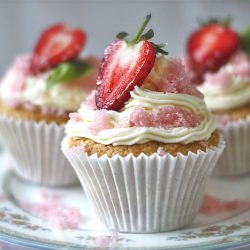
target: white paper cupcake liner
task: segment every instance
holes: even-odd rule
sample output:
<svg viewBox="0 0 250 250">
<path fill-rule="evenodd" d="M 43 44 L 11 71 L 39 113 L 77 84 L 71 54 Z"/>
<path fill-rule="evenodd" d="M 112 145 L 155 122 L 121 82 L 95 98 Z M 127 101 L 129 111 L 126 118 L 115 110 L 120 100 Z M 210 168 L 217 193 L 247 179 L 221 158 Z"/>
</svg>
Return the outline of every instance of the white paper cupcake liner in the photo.
<svg viewBox="0 0 250 250">
<path fill-rule="evenodd" d="M 218 128 L 222 134 L 226 142 L 226 147 L 224 151 L 218 161 L 213 173 L 213 175 L 218 176 L 231 176 L 242 175 L 250 172 L 250 116 L 245 120 L 240 120 L 236 122 L 230 123 L 224 126 L 219 126 Z"/>
<path fill-rule="evenodd" d="M 123 232 L 134 232 L 138 233 L 153 232 L 161 232 L 168 231 L 180 228 L 191 223 L 196 215 L 201 203 L 204 192 L 206 181 L 210 175 L 216 162 L 224 147 L 224 141 L 221 137 L 218 148 L 213 149 L 208 149 L 207 152 L 200 151 L 195 154 L 190 152 L 187 156 L 179 154 L 175 157 L 168 154 L 162 157 L 156 154 L 149 157 L 143 154 L 137 157 L 130 155 L 123 157 L 117 155 L 111 158 L 105 155 L 101 157 L 97 157 L 97 155 L 88 156 L 85 154 L 74 153 L 74 150 L 67 147 L 66 137 L 62 143 L 62 150 L 71 163 L 77 174 L 84 189 L 86 194 L 92 203 L 100 220 L 109 229 L 113 229 Z"/>
<path fill-rule="evenodd" d="M 17 172 L 24 178 L 30 181 L 41 184 L 53 186 L 63 186 L 78 183 L 78 179 L 75 173 L 65 157 L 64 156 L 61 151 L 60 145 L 63 137 L 64 137 L 64 125 L 58 125 L 55 123 L 47 124 L 44 122 L 39 122 L 17 119 L 0 115 L 0 134 L 6 147 L 10 152 L 14 159 Z"/>
</svg>

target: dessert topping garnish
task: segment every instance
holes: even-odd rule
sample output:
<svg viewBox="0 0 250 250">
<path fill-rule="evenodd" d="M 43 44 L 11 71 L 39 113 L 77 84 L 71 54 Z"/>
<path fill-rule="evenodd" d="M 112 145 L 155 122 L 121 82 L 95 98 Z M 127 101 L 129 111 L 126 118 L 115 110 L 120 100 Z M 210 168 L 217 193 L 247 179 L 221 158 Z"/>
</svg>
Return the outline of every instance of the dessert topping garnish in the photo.
<svg viewBox="0 0 250 250">
<path fill-rule="evenodd" d="M 202 22 L 200 27 L 193 32 L 188 39 L 186 47 L 188 60 L 191 67 L 197 74 L 202 75 L 206 72 L 214 72 L 218 70 L 222 65 L 226 63 L 229 59 L 240 47 L 241 42 L 238 34 L 234 30 L 230 28 L 230 18 L 220 21 L 212 17 L 208 22 Z"/>
<path fill-rule="evenodd" d="M 80 52 L 84 45 L 86 38 L 86 34 L 83 30 L 76 28 L 71 28 L 66 26 L 62 24 L 58 24 L 50 27 L 43 31 L 37 43 L 34 48 L 31 63 L 31 69 L 33 73 L 43 72 L 54 67 L 60 63 L 74 59 Z"/>
<path fill-rule="evenodd" d="M 134 37 L 129 41 L 124 38 L 128 35 L 126 32 L 122 32 L 117 35 L 118 40 L 113 42 L 106 48 L 102 62 L 100 66 L 99 74 L 97 79 L 96 100 L 96 105 L 98 109 L 119 110 L 130 97 L 130 93 L 134 88 L 136 86 L 141 86 L 143 82 L 152 69 L 153 68 L 157 52 L 167 54 L 162 48 L 166 45 L 162 44 L 157 45 L 149 41 L 154 35 L 154 33 L 152 29 L 143 34 L 144 30 L 152 15 L 147 15 Z"/>
</svg>

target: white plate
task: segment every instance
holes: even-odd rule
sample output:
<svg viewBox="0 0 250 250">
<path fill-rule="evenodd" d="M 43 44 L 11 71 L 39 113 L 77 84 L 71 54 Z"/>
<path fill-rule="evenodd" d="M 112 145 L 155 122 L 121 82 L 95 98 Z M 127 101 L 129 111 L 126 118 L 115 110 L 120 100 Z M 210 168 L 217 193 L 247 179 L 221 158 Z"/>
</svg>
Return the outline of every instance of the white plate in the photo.
<svg viewBox="0 0 250 250">
<path fill-rule="evenodd" d="M 43 187 L 25 182 L 15 175 L 13 171 L 6 166 L 9 161 L 6 155 L 0 155 L 0 240 L 11 242 L 16 244 L 44 249 L 96 249 L 99 247 L 114 249 L 197 249 L 203 250 L 208 249 L 231 249 L 246 246 L 250 243 L 250 211 L 249 207 L 240 213 L 236 211 L 224 212 L 211 216 L 199 214 L 193 224 L 186 228 L 181 230 L 171 232 L 155 234 L 123 234 L 106 231 L 99 224 L 92 213 L 92 209 L 80 187 L 75 187 L 60 189 L 55 189 Z M 51 221 L 33 216 L 31 213 L 23 209 L 24 204 L 37 204 L 42 202 L 41 193 L 45 193 L 51 197 L 60 197 L 60 203 L 72 208 L 79 209 L 84 220 L 79 224 L 77 228 L 69 229 L 55 229 L 51 226 Z M 220 199 L 229 200 L 242 200 L 250 203 L 250 176 L 232 179 L 211 179 L 207 186 L 207 193 Z"/>
</svg>

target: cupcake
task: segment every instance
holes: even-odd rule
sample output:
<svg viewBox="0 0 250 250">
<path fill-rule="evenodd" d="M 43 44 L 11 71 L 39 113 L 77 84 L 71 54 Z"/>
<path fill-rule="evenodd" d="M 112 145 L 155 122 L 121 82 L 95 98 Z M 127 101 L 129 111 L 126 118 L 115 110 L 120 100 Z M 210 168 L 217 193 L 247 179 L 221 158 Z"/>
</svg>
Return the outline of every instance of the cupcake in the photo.
<svg viewBox="0 0 250 250">
<path fill-rule="evenodd" d="M 206 182 L 218 158 L 224 147 L 223 139 L 216 130 L 215 118 L 207 109 L 202 95 L 195 86 L 190 84 L 179 58 L 168 58 L 160 53 L 166 54 L 162 47 L 149 41 L 153 34 L 152 30 L 142 34 L 151 16 L 148 15 L 131 41 L 125 40 L 124 33 L 117 34 L 118 39 L 110 44 L 105 51 L 99 72 L 96 90 L 91 93 L 83 103 L 77 113 L 72 113 L 66 127 L 66 136 L 62 143 L 62 149 L 78 176 L 86 194 L 92 203 L 98 217 L 107 228 L 125 232 L 141 233 L 169 231 L 183 227 L 193 221 L 201 202 Z"/>
<path fill-rule="evenodd" d="M 248 56 L 250 49 L 250 39 L 249 30 L 239 34 L 230 27 L 228 23 L 221 23 L 216 22 L 205 24 L 191 34 L 187 41 L 187 47 L 188 67 L 195 79 L 200 79 L 199 85 L 199 89 L 205 96 L 205 101 L 208 107 L 217 116 L 217 125 L 219 130 L 224 135 L 227 145 L 214 171 L 214 175 L 221 176 L 231 176 L 242 175 L 250 172 L 250 149 L 248 141 L 250 134 L 250 60 Z M 207 37 L 214 38 L 208 41 Z"/>
<path fill-rule="evenodd" d="M 91 56 L 83 58 L 79 58 L 79 54 L 86 40 L 86 35 L 83 30 L 72 28 L 59 24 L 48 28 L 41 35 L 32 53 L 27 55 L 17 56 L 14 62 L 1 80 L 0 89 L 0 123 L 1 135 L 4 143 L 14 158 L 17 172 L 23 177 L 28 180 L 37 183 L 55 186 L 62 185 L 70 185 L 78 182 L 76 175 L 61 152 L 60 148 L 60 144 L 64 134 L 64 126 L 68 118 L 69 113 L 75 111 L 79 108 L 82 101 L 95 85 L 98 69 L 98 60 Z"/>
</svg>

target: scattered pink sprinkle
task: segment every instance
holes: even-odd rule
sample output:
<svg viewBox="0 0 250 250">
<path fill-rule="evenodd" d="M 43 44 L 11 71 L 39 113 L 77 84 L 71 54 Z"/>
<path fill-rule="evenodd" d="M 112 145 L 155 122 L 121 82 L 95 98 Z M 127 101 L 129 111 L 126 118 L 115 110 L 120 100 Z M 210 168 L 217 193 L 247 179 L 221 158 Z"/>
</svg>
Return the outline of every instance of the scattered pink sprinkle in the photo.
<svg viewBox="0 0 250 250">
<path fill-rule="evenodd" d="M 228 63 L 230 64 L 231 70 L 227 70 L 227 68 L 223 67 L 220 68 L 217 72 L 213 73 L 209 73 L 205 74 L 205 80 L 204 84 L 209 84 L 214 85 L 222 89 L 223 89 L 227 88 L 230 83 L 232 78 L 237 77 L 239 77 L 246 81 L 250 81 L 250 62 L 247 56 L 244 52 L 240 51 L 237 51 L 231 58 Z"/>
<path fill-rule="evenodd" d="M 51 201 L 51 202 L 55 201 L 59 201 L 62 197 L 63 196 L 59 193 L 55 192 L 41 191 L 40 196 L 41 194 L 42 199 L 45 201 Z"/>
<path fill-rule="evenodd" d="M 129 127 L 130 122 L 129 121 L 127 118 L 128 117 L 123 117 L 125 118 L 119 119 L 119 120 L 117 124 L 116 123 L 116 128 L 124 128 Z"/>
<path fill-rule="evenodd" d="M 243 78 L 244 79 L 249 80 L 250 76 L 250 62 L 248 56 L 242 51 L 238 51 L 240 52 L 235 53 L 232 57 L 230 61 L 233 67 L 233 70 L 234 74 L 239 76 Z"/>
<path fill-rule="evenodd" d="M 117 246 L 118 241 L 119 237 L 118 233 L 116 231 L 112 231 L 110 236 L 100 236 L 96 237 L 94 241 L 94 245 L 97 247 L 104 248 L 109 247 L 113 247 Z"/>
<path fill-rule="evenodd" d="M 44 106 L 41 106 L 41 110 L 42 114 L 57 115 L 55 116 L 61 117 L 66 115 L 65 111 L 62 109 L 53 108 Z"/>
<path fill-rule="evenodd" d="M 200 145 L 203 147 L 206 147 L 206 149 L 209 145 L 208 141 L 200 141 Z"/>
<path fill-rule="evenodd" d="M 31 55 L 21 55 L 16 57 L 13 64 L 12 65 L 11 69 L 17 72 L 21 72 L 26 75 L 29 74 L 30 74 L 31 70 L 30 72 Z"/>
<path fill-rule="evenodd" d="M 225 125 L 229 123 L 234 122 L 235 120 L 232 116 L 228 114 L 223 114 L 225 115 L 216 115 L 217 124 L 221 125 Z"/>
<path fill-rule="evenodd" d="M 56 115 L 57 117 L 61 117 L 66 115 L 65 111 L 62 109 L 57 109 L 56 111 Z"/>
<path fill-rule="evenodd" d="M 25 79 L 26 75 L 22 74 L 23 73 L 16 72 L 12 82 L 11 81 L 10 90 L 13 92 L 20 92 L 24 91 L 26 87 L 25 84 Z"/>
<path fill-rule="evenodd" d="M 222 89 L 227 87 L 229 83 L 233 76 L 233 74 L 228 72 L 224 69 L 223 69 L 216 73 L 206 73 L 204 79 L 205 77 L 205 85 L 207 81 L 209 84 L 217 86 L 221 88 Z"/>
<path fill-rule="evenodd" d="M 27 110 L 32 111 L 36 110 L 35 109 L 35 106 L 32 104 L 28 102 L 24 102 L 23 104 L 22 102 L 22 107 Z"/>
<path fill-rule="evenodd" d="M 14 98 L 10 98 L 8 99 L 4 99 L 4 104 L 8 107 L 14 108 L 22 105 L 22 102 L 19 100 Z"/>
<path fill-rule="evenodd" d="M 30 73 L 30 68 L 31 56 L 29 55 L 22 55 L 24 56 L 20 56 L 16 57 L 10 69 L 7 71 L 6 76 L 9 74 L 12 74 L 12 80 L 10 83 L 10 90 L 13 92 L 21 92 L 25 90 L 25 79 Z"/>
<path fill-rule="evenodd" d="M 46 220 L 52 228 L 61 230 L 68 229 L 74 229 L 78 228 L 83 219 L 79 209 L 67 205 L 60 202 L 61 195 L 57 193 L 53 193 L 41 192 L 41 196 L 43 200 L 37 203 L 25 203 L 21 206 L 33 215 L 42 219 Z"/>
<path fill-rule="evenodd" d="M 143 109 L 139 107 L 135 108 L 135 109 L 131 115 L 130 120 L 131 126 L 146 127 L 157 127 L 167 129 L 172 128 L 183 127 L 187 127 L 187 128 L 196 126 L 200 123 L 201 119 L 202 118 L 198 115 L 194 113 L 183 110 L 177 107 L 169 106 L 170 107 L 166 107 L 159 109 L 161 110 L 153 110 L 150 112 Z"/>
<path fill-rule="evenodd" d="M 168 63 L 168 65 L 166 68 L 166 72 L 165 72 L 161 82 L 160 82 L 158 87 L 160 92 L 171 93 L 179 93 L 191 95 L 203 98 L 203 94 L 197 89 L 195 85 L 190 83 L 190 78 L 186 72 L 182 63 L 181 59 L 177 58 L 171 58 Z"/>
<path fill-rule="evenodd" d="M 79 122 L 81 119 L 80 115 L 76 112 L 72 113 L 71 114 L 70 112 L 69 117 L 72 122 Z"/>
<path fill-rule="evenodd" d="M 84 102 L 82 103 L 81 107 L 83 107 L 87 109 L 96 109 L 96 105 L 95 98 L 96 91 L 94 89 L 86 98 Z"/>
<path fill-rule="evenodd" d="M 157 152 L 158 155 L 161 156 L 162 156 L 166 155 L 166 152 L 163 147 L 158 147 Z"/>
<path fill-rule="evenodd" d="M 89 125 L 89 130 L 90 130 L 92 134 L 97 134 L 101 131 L 105 129 L 111 128 L 110 127 L 110 118 L 108 113 L 106 109 L 105 111 L 104 109 L 102 110 L 96 110 L 95 115 L 94 113 L 94 118 L 93 122 Z"/>
<path fill-rule="evenodd" d="M 223 201 L 215 197 L 209 195 L 205 195 L 201 206 L 199 212 L 206 215 L 211 216 L 213 216 L 220 213 L 229 212 L 240 212 L 250 207 L 250 203 L 246 201 L 237 200 L 227 201 Z"/>
<path fill-rule="evenodd" d="M 79 146 L 72 147 L 71 149 L 72 153 L 79 156 L 83 154 L 84 151 L 85 153 L 85 145 L 82 141 Z"/>
</svg>

